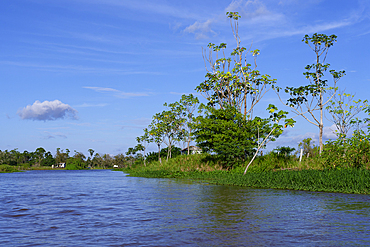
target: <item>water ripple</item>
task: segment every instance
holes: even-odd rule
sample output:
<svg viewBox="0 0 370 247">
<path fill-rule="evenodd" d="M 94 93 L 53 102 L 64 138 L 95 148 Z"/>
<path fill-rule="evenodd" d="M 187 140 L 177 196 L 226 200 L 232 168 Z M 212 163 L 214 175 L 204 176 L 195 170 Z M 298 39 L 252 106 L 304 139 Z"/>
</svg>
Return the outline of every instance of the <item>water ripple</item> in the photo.
<svg viewBox="0 0 370 247">
<path fill-rule="evenodd" d="M 22 173 L 0 174 L 0 246 L 280 246 L 347 246 L 366 245 L 370 240 L 369 234 L 370 226 L 370 196 L 352 195 L 295 191 L 255 189 L 238 187 L 205 185 L 191 182 L 171 179 L 150 179 L 125 177 L 124 173 L 105 170 L 91 171 L 34 171 Z"/>
</svg>

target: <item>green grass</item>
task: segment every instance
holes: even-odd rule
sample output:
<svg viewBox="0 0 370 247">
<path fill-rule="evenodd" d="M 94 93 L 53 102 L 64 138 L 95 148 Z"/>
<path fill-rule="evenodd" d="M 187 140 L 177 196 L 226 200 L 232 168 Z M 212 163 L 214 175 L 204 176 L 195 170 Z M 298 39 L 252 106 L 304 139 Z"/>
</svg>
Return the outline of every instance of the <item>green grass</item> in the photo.
<svg viewBox="0 0 370 247">
<path fill-rule="evenodd" d="M 196 172 L 186 172 L 176 171 L 172 172 L 164 170 L 147 171 L 131 169 L 123 170 L 135 177 L 160 178 L 172 178 L 191 179 L 212 184 L 240 186 L 258 188 L 286 189 L 293 190 L 317 191 L 328 192 L 353 193 L 360 194 L 370 194 L 370 170 L 306 170 L 296 171 L 286 170 L 255 173 L 249 172 L 245 175 L 229 171 Z"/>
<path fill-rule="evenodd" d="M 217 162 L 210 159 L 205 155 L 201 155 L 181 156 L 167 162 L 147 164 L 147 167 L 140 166 L 124 169 L 122 170 L 130 174 L 128 176 L 154 178 L 172 178 L 191 179 L 212 184 L 224 185 L 243 186 L 257 188 L 264 188 L 315 191 L 366 194 L 370 194 L 370 171 L 366 169 L 324 169 L 321 164 L 314 159 L 303 160 L 300 164 L 295 158 L 288 159 L 284 159 L 274 156 L 266 156 L 260 157 L 251 166 L 246 175 L 243 176 L 244 166 L 240 166 L 230 170 L 224 170 Z"/>
</svg>

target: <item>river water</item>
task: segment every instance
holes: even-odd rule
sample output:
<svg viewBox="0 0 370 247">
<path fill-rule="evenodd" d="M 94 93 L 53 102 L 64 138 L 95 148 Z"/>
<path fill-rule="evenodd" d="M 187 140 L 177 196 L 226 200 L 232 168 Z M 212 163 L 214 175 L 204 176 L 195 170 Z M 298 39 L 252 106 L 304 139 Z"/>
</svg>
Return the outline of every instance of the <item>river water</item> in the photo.
<svg viewBox="0 0 370 247">
<path fill-rule="evenodd" d="M 122 172 L 103 170 L 59 171 L 30 171 L 19 173 L 0 174 L 0 246 L 280 246 L 359 246 L 370 245 L 370 196 L 346 194 L 264 189 L 254 189 L 242 187 L 210 185 L 185 180 L 167 179 L 153 179 L 128 177 Z"/>
</svg>

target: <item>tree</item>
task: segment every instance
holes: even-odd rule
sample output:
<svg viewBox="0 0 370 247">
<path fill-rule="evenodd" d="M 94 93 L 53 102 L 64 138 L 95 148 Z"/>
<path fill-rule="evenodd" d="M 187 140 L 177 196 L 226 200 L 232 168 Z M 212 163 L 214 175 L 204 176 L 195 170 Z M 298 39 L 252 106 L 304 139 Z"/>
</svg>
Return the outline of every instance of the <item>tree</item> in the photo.
<svg viewBox="0 0 370 247">
<path fill-rule="evenodd" d="M 44 158 L 41 162 L 41 165 L 44 166 L 51 166 L 56 164 L 54 163 L 56 163 L 54 158 L 53 157 L 53 156 L 50 151 L 46 153 L 45 154 Z"/>
<path fill-rule="evenodd" d="M 88 161 L 87 159 L 88 165 L 92 167 L 94 165 L 92 163 L 93 155 L 95 151 L 94 150 L 90 148 L 89 150 L 88 148 L 88 151 L 90 155 L 90 157 L 88 157 Z"/>
<path fill-rule="evenodd" d="M 161 149 L 161 145 L 163 142 L 163 133 L 161 129 L 159 128 L 158 127 L 161 121 L 154 116 L 153 117 L 151 124 L 149 126 L 149 130 L 148 132 L 150 136 L 150 142 L 154 142 L 157 144 L 158 148 L 158 161 L 162 162 L 161 161 L 160 154 Z"/>
<path fill-rule="evenodd" d="M 66 162 L 68 158 L 68 153 L 70 152 L 66 153 L 64 153 L 62 152 L 64 151 L 59 148 L 57 148 L 55 156 L 55 159 L 57 164 L 62 163 L 66 163 Z M 68 148 L 67 150 L 69 151 Z"/>
<path fill-rule="evenodd" d="M 268 142 L 273 140 L 281 134 L 283 126 L 273 122 L 286 117 L 286 113 L 282 111 L 271 114 L 275 118 L 265 119 L 253 116 L 253 112 L 256 106 L 270 89 L 275 89 L 276 80 L 266 74 L 262 75 L 257 69 L 257 57 L 259 54 L 259 50 L 252 50 L 241 46 L 241 41 L 238 31 L 238 21 L 240 17 L 237 12 L 227 12 L 226 14 L 229 19 L 233 34 L 236 41 L 236 48 L 232 50 L 231 57 L 226 57 L 225 53 L 226 47 L 225 42 L 218 45 L 210 43 L 208 46 L 209 51 L 203 50 L 203 56 L 207 72 L 205 81 L 196 88 L 208 101 L 207 107 L 203 107 L 208 112 L 206 117 L 198 116 L 196 126 L 197 130 L 193 133 L 196 137 L 196 141 L 201 148 L 218 154 L 229 160 L 244 160 L 251 155 L 255 154 L 246 169 L 253 161 L 259 149 L 265 147 Z M 247 62 L 249 53 L 253 56 L 254 62 L 253 66 Z M 270 104 L 268 109 L 273 111 L 278 108 Z M 290 124 L 295 121 L 291 120 L 285 124 Z"/>
<path fill-rule="evenodd" d="M 324 107 L 333 97 L 337 90 L 336 83 L 346 73 L 343 71 L 337 72 L 334 70 L 329 70 L 330 64 L 325 64 L 325 62 L 329 49 L 337 40 L 337 36 L 333 35 L 328 36 L 324 34 L 319 34 L 315 33 L 311 37 L 306 34 L 302 41 L 309 45 L 310 48 L 315 52 L 316 58 L 316 63 L 305 66 L 306 72 L 303 73 L 309 81 L 308 85 L 297 87 L 286 87 L 285 92 L 290 95 L 290 97 L 285 104 L 291 108 L 295 114 L 301 116 L 309 122 L 319 128 L 319 137 L 320 155 L 323 148 L 323 131 L 324 125 L 323 121 Z M 333 84 L 330 88 L 327 80 L 323 78 L 324 72 L 329 71 L 333 78 Z M 327 90 L 332 90 L 333 94 L 328 96 L 328 100 L 324 100 L 324 96 L 330 91 Z M 319 116 L 315 115 L 318 111 Z"/>
<path fill-rule="evenodd" d="M 137 142 L 141 145 L 140 150 L 138 148 L 138 151 L 143 151 L 144 166 L 146 166 L 146 162 L 145 153 L 147 147 L 151 141 L 151 138 L 149 132 L 147 128 L 145 128 L 144 131 L 144 135 L 141 136 L 136 138 Z"/>
<path fill-rule="evenodd" d="M 175 104 L 169 104 L 170 110 L 166 110 L 161 112 L 154 115 L 152 123 L 150 126 L 151 130 L 150 133 L 153 137 L 159 148 L 160 149 L 160 143 L 163 142 L 168 146 L 167 160 L 171 157 L 171 149 L 175 142 L 181 141 L 181 134 L 180 130 L 184 120 L 181 116 L 179 106 Z M 167 106 L 167 102 L 163 105 Z M 160 154 L 160 150 L 158 151 Z"/>
<path fill-rule="evenodd" d="M 99 153 L 95 153 L 94 158 L 92 160 L 92 164 L 95 168 L 95 166 L 101 167 L 101 166 L 103 163 L 103 159 Z"/>
<path fill-rule="evenodd" d="M 276 80 L 271 79 L 269 75 L 262 75 L 257 69 L 256 59 L 259 54 L 259 50 L 252 50 L 240 46 L 241 42 L 238 31 L 238 20 L 240 17 L 237 12 L 227 12 L 226 14 L 229 19 L 233 34 L 236 41 L 236 47 L 231 53 L 231 57 L 226 57 L 225 52 L 226 44 L 222 43 L 218 46 L 211 43 L 208 44 L 209 51 L 203 49 L 203 56 L 207 73 L 206 80 L 196 87 L 196 90 L 202 94 L 208 101 L 208 105 L 217 108 L 223 109 L 229 106 L 235 107 L 239 112 L 243 114 L 245 119 L 253 120 L 253 110 L 256 105 L 269 90 L 274 87 Z M 250 52 L 254 58 L 254 66 L 246 62 Z"/>
<path fill-rule="evenodd" d="M 123 168 L 121 167 L 125 166 L 126 161 L 126 157 L 122 154 L 117 154 L 119 155 L 115 155 L 114 158 L 113 164 L 118 166 L 119 168 Z"/>
<path fill-rule="evenodd" d="M 282 134 L 283 130 L 283 126 L 278 123 L 282 120 L 285 120 L 284 127 L 285 128 L 289 126 L 294 127 L 295 122 L 292 118 L 288 119 L 286 118 L 288 113 L 289 112 L 281 111 L 283 110 L 278 111 L 277 107 L 272 104 L 270 104 L 267 109 L 270 113 L 270 119 L 273 124 L 270 131 L 266 136 L 267 137 L 262 137 L 263 139 L 261 143 L 260 141 L 253 157 L 249 163 L 246 167 L 244 174 L 245 175 L 249 166 L 251 165 L 257 155 L 259 150 L 263 147 L 269 142 L 275 140 L 275 137 L 277 137 Z"/>
<path fill-rule="evenodd" d="M 273 148 L 273 152 L 279 154 L 277 155 L 286 156 L 290 156 L 293 151 L 295 151 L 295 148 L 292 148 L 288 146 L 281 146 L 283 147 L 277 146 L 274 150 Z"/>
<path fill-rule="evenodd" d="M 158 154 L 157 152 L 149 152 L 146 156 L 146 161 L 149 163 L 153 161 L 157 160 Z M 173 148 L 172 146 L 171 157 L 174 158 L 178 156 L 181 155 L 181 148 L 174 146 Z M 163 156 L 167 155 L 168 151 L 168 147 L 161 149 L 161 154 L 159 155 Z"/>
<path fill-rule="evenodd" d="M 88 151 L 90 155 L 91 158 L 91 160 L 95 151 L 92 149 L 88 149 Z"/>
<path fill-rule="evenodd" d="M 79 160 L 83 161 L 87 158 L 86 157 L 82 152 L 77 152 L 75 149 L 75 153 L 73 157 L 77 159 L 81 159 Z"/>
<path fill-rule="evenodd" d="M 145 152 L 145 147 L 141 144 L 140 143 L 138 144 L 134 147 L 134 149 L 136 153 L 139 152 L 144 152 L 144 156 L 142 153 L 141 155 L 140 153 L 141 158 L 143 158 L 144 162 L 144 166 L 146 166 L 145 161 L 145 156 L 144 158 Z M 137 158 L 138 156 L 139 154 L 137 154 Z"/>
<path fill-rule="evenodd" d="M 133 159 L 133 155 L 135 155 L 137 151 L 138 150 L 134 150 L 136 149 L 131 147 L 127 149 L 129 150 L 125 153 L 126 155 L 127 156 L 128 156 L 131 167 L 132 166 L 134 158 Z"/>
<path fill-rule="evenodd" d="M 69 157 L 66 162 L 66 170 L 81 170 L 85 168 L 85 166 L 84 162 L 80 159 L 79 158 Z"/>
<path fill-rule="evenodd" d="M 311 156 L 311 157 L 315 155 L 315 152 L 317 152 L 317 147 L 314 146 L 314 140 L 313 142 L 312 138 L 305 138 L 298 144 L 298 151 L 296 152 L 300 152 L 299 150 L 302 149 L 303 149 L 303 155 L 308 157 Z"/>
<path fill-rule="evenodd" d="M 181 114 L 183 117 L 183 123 L 181 131 L 183 141 L 186 143 L 186 147 L 189 156 L 190 150 L 189 151 L 190 143 L 192 140 L 193 128 L 194 116 L 194 112 L 198 107 L 199 103 L 199 99 L 191 94 L 188 95 L 182 95 L 180 100 L 178 104 L 181 106 L 182 113 Z"/>
<path fill-rule="evenodd" d="M 194 135 L 198 146 L 205 152 L 215 153 L 225 162 L 225 166 L 230 167 L 238 163 L 243 162 L 261 148 L 265 146 L 268 142 L 266 138 L 273 140 L 282 133 L 282 126 L 275 126 L 275 124 L 271 124 L 270 119 L 263 119 L 256 116 L 253 120 L 247 121 L 244 119 L 244 115 L 232 106 L 225 107 L 222 109 L 215 109 L 208 106 L 208 110 L 205 117 L 201 116 L 196 118 Z"/>
<path fill-rule="evenodd" d="M 114 166 L 113 165 L 113 159 L 110 154 L 104 154 L 102 158 L 103 158 L 103 167 L 105 168 Z"/>
<path fill-rule="evenodd" d="M 38 162 L 37 163 L 39 167 L 41 164 L 42 159 L 44 158 L 44 153 L 45 155 L 46 151 L 44 148 L 40 147 L 36 149 L 35 154 L 38 159 Z"/>
<path fill-rule="evenodd" d="M 342 91 L 338 93 L 334 93 L 334 95 L 328 104 L 326 108 L 331 116 L 332 117 L 328 120 L 334 123 L 337 129 L 335 132 L 341 136 L 347 136 L 348 131 L 360 120 L 353 118 L 367 107 L 368 107 L 367 100 L 362 101 L 361 99 L 357 100 L 353 100 L 355 95 L 347 94 Z"/>
</svg>

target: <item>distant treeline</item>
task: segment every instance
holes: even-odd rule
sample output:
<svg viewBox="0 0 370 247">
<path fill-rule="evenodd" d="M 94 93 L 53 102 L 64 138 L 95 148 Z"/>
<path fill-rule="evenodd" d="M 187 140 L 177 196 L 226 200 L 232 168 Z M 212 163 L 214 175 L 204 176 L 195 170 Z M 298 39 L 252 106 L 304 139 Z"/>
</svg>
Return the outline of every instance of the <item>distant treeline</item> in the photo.
<svg viewBox="0 0 370 247">
<path fill-rule="evenodd" d="M 17 149 L 0 151 L 0 165 L 20 166 L 24 168 L 39 167 L 53 167 L 58 168 L 62 167 L 62 164 L 65 164 L 64 168 L 71 169 L 102 168 L 111 168 L 115 167 L 120 168 L 131 167 L 134 163 L 139 164 L 143 163 L 143 156 L 141 153 L 127 154 L 118 154 L 114 156 L 107 154 L 96 153 L 92 148 L 87 151 L 91 154 L 87 157 L 81 152 L 75 151 L 72 155 L 69 149 L 64 150 L 57 148 L 55 155 L 41 147 L 39 147 L 33 152 L 25 151 L 20 153 Z M 158 154 L 157 152 L 151 152 L 146 155 L 146 159 L 148 162 L 157 160 Z M 173 147 L 173 158 L 181 154 L 181 149 L 177 147 Z M 164 157 L 168 150 L 165 148 L 161 150 L 161 155 Z"/>
<path fill-rule="evenodd" d="M 55 155 L 52 155 L 50 151 L 46 151 L 44 148 L 40 147 L 33 152 L 25 151 L 20 153 L 17 149 L 0 151 L 0 165 L 21 166 L 25 168 L 42 166 L 47 167 L 59 167 L 64 163 L 66 168 L 74 169 L 95 168 L 111 168 L 116 165 L 121 168 L 126 167 L 134 163 L 138 158 L 140 161 L 140 154 L 133 156 L 126 156 L 122 154 L 115 155 L 95 153 L 95 151 L 91 149 L 88 150 L 90 155 L 88 158 L 81 152 L 75 151 L 72 155 L 69 149 L 64 150 L 57 148 Z"/>
</svg>

